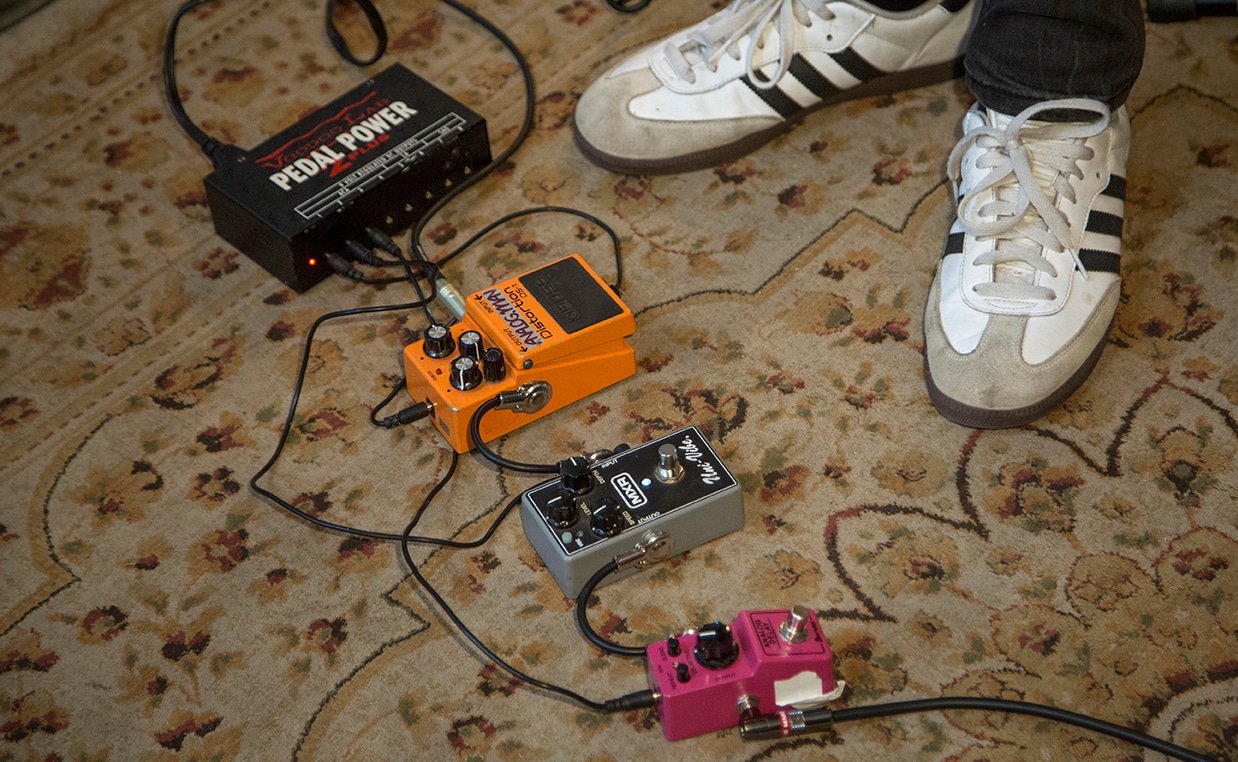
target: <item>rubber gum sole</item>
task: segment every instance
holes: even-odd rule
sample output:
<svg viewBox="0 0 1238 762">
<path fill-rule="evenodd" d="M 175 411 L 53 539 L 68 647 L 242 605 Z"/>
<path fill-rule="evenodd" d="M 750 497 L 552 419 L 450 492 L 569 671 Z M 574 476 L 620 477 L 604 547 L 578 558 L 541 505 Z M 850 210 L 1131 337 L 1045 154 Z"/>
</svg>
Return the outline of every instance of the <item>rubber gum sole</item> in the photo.
<svg viewBox="0 0 1238 762">
<path fill-rule="evenodd" d="M 1081 366 L 1063 384 L 1042 400 L 1020 408 L 1004 409 L 989 409 L 970 406 L 945 395 L 933 382 L 926 353 L 923 362 L 924 377 L 932 404 L 943 417 L 959 425 L 977 429 L 999 429 L 1014 428 L 1033 422 L 1057 408 L 1081 386 L 1095 367 L 1107 342 L 1113 324 L 1111 320 L 1109 329 Z"/>
<path fill-rule="evenodd" d="M 581 134 L 574 120 L 573 125 L 574 140 L 580 151 L 593 163 L 605 169 L 624 174 L 649 175 L 674 174 L 711 168 L 746 156 L 779 135 L 789 131 L 807 116 L 823 107 L 868 97 L 882 96 L 956 79 L 963 75 L 963 57 L 938 64 L 890 74 L 867 81 L 847 90 L 843 90 L 793 115 L 775 126 L 749 134 L 729 143 L 700 151 L 670 157 L 651 159 L 630 158 L 607 153 L 590 144 Z"/>
</svg>

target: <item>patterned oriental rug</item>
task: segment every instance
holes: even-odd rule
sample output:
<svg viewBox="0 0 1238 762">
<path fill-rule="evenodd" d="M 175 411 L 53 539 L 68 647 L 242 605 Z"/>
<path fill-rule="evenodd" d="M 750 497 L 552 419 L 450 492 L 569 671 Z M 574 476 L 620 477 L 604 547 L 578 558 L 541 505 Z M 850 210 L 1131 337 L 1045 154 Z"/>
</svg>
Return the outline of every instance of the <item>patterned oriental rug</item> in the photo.
<svg viewBox="0 0 1238 762">
<path fill-rule="evenodd" d="M 588 81 L 622 54 L 708 14 L 721 2 L 655 0 L 643 13 L 622 16 L 598 0 L 478 2 L 528 55 L 538 84 L 536 129 L 512 161 L 449 206 L 427 229 L 433 257 L 508 212 L 544 204 L 576 206 L 610 223 L 622 237 L 626 302 L 636 314 L 637 375 L 517 431 L 495 445 L 507 458 L 545 462 L 698 425 L 743 486 L 745 527 L 598 591 L 591 621 L 611 639 L 639 645 L 750 609 L 808 606 L 819 614 L 851 707 L 947 695 L 1015 698 L 1093 715 L 1229 761 L 1238 755 L 1238 302 L 1238 20 L 1150 26 L 1147 63 L 1130 100 L 1134 134 L 1122 270 L 1125 293 L 1108 346 L 1092 378 L 1054 415 L 1016 431 L 968 431 L 939 418 L 921 376 L 923 304 L 952 214 L 943 166 L 970 98 L 960 81 L 828 109 L 744 161 L 671 178 L 619 176 L 586 163 L 570 141 L 572 107 Z M 316 530 L 251 493 L 246 483 L 275 449 L 310 323 L 330 310 L 409 301 L 407 285 L 378 289 L 333 278 L 298 296 L 214 234 L 202 187 L 211 165 L 172 120 L 162 89 L 160 49 L 176 0 L 52 4 L 0 35 L 0 483 L 0 759 L 25 760 L 544 760 L 1144 759 L 1138 748 L 1075 727 L 991 712 L 938 712 L 840 724 L 828 733 L 753 743 L 728 730 L 670 743 L 651 709 L 602 716 L 518 683 L 470 646 L 412 579 L 395 545 Z M 363 70 L 341 61 L 324 39 L 321 0 L 222 0 L 194 11 L 181 26 L 179 75 L 188 111 L 210 133 L 250 148 L 397 60 L 486 117 L 495 153 L 509 144 L 524 114 L 519 72 L 503 48 L 452 9 L 430 2 L 380 3 L 392 37 L 387 58 Z M 371 427 L 368 414 L 401 374 L 400 351 L 425 325 L 419 312 L 338 320 L 319 331 L 289 446 L 264 485 L 325 520 L 398 532 L 450 462 L 440 437 L 425 422 L 390 431 Z M 512 517 L 481 549 L 412 551 L 420 570 L 483 641 L 519 669 L 601 701 L 646 687 L 642 663 L 602 654 L 579 637 L 566 599 Z M 511 222 L 453 261 L 445 272 L 466 294 L 576 251 L 612 278 L 610 244 L 594 225 L 549 213 Z M 423 519 L 424 534 L 476 539 L 509 500 L 538 481 L 468 456 Z"/>
</svg>

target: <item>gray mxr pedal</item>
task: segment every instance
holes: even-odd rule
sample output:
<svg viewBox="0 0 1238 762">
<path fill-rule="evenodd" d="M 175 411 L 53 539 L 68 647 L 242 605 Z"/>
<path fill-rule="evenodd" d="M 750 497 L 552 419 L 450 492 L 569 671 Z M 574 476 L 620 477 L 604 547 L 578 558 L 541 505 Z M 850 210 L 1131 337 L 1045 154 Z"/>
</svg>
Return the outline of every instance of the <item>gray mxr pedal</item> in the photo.
<svg viewBox="0 0 1238 762">
<path fill-rule="evenodd" d="M 586 581 L 611 560 L 619 561 L 620 570 L 606 579 L 602 585 L 623 577 L 648 564 L 690 549 L 743 527 L 743 505 L 741 489 L 699 429 L 690 426 L 633 448 L 589 458 L 577 457 L 564 463 L 561 477 L 535 486 L 522 495 L 521 515 L 525 534 L 566 596 L 574 599 Z"/>
</svg>

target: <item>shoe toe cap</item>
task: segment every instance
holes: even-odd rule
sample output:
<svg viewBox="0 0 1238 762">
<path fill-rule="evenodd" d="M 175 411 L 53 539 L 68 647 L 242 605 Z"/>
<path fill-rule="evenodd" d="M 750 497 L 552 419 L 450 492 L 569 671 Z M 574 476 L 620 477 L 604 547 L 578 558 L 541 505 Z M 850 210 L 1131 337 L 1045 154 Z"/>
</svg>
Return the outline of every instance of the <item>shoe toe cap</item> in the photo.
<svg viewBox="0 0 1238 762">
<path fill-rule="evenodd" d="M 924 362 L 926 382 L 933 404 L 947 419 L 976 428 L 1005 428 L 1023 425 L 1041 417 L 1057 407 L 1084 382 L 1099 358 L 1105 344 L 1116 306 L 1119 291 L 1115 287 L 1089 320 L 1070 341 L 1045 361 L 1034 364 L 1027 362 L 1022 351 L 1028 318 L 1012 316 L 991 316 L 979 343 L 973 351 L 965 354 L 957 352 L 946 337 L 936 310 L 938 287 L 935 283 L 925 318 L 925 351 Z"/>
<path fill-rule="evenodd" d="M 727 115 L 732 111 L 718 92 L 684 93 L 671 91 L 649 68 L 620 66 L 593 82 L 577 102 L 574 118 L 574 133 L 577 144 L 591 161 L 611 170 L 636 174 L 664 174 L 696 170 L 714 166 L 754 150 L 769 137 L 763 134 L 786 126 L 780 117 L 763 115 Z"/>
<path fill-rule="evenodd" d="M 630 113 L 629 105 L 634 98 L 657 89 L 661 84 L 654 75 L 645 68 L 617 74 L 613 71 L 594 81 L 585 91 L 576 105 L 574 123 L 577 139 L 583 141 L 597 151 L 614 156 L 636 158 L 642 156 L 642 147 L 646 148 L 650 138 L 648 127 Z"/>
</svg>

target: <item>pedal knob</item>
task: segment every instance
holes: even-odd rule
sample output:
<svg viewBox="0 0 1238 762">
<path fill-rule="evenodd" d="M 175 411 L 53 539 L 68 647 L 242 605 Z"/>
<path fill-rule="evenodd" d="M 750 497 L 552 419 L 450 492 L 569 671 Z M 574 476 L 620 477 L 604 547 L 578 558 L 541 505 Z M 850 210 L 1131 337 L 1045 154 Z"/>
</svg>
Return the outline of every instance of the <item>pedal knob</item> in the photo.
<svg viewBox="0 0 1238 762">
<path fill-rule="evenodd" d="M 456 345 L 447 326 L 440 324 L 432 324 L 425 331 L 423 335 L 423 352 L 430 358 L 441 358 L 446 357 L 453 353 Z"/>
<path fill-rule="evenodd" d="M 477 363 L 482 363 L 483 341 L 482 335 L 478 331 L 470 330 L 462 333 L 459 338 L 460 356 L 472 358 Z"/>
<path fill-rule="evenodd" d="M 619 513 L 617 504 L 612 501 L 608 500 L 599 505 L 594 511 L 590 523 L 592 532 L 597 536 L 603 538 L 613 537 L 621 533 L 625 526 L 624 518 Z"/>
<path fill-rule="evenodd" d="M 669 636 L 666 641 L 666 647 L 668 656 L 675 657 L 679 656 L 681 652 L 680 644 L 678 638 L 674 636 Z"/>
<path fill-rule="evenodd" d="M 674 444 L 667 443 L 660 446 L 657 451 L 658 459 L 658 464 L 655 470 L 655 475 L 662 483 L 673 483 L 682 477 L 684 469 L 678 458 L 678 450 Z"/>
<path fill-rule="evenodd" d="M 593 479 L 590 473 L 588 460 L 578 455 L 560 463 L 561 484 L 563 493 L 566 497 L 570 498 L 584 494 L 590 491 L 593 485 Z"/>
<path fill-rule="evenodd" d="M 502 350 L 496 347 L 490 347 L 485 350 L 483 354 L 482 364 L 483 376 L 486 382 L 491 383 L 495 383 L 503 380 L 506 376 L 506 364 Z"/>
<path fill-rule="evenodd" d="M 559 528 L 566 528 L 575 523 L 578 515 L 578 510 L 575 501 L 570 499 L 564 498 L 550 508 L 548 518 Z"/>
<path fill-rule="evenodd" d="M 465 391 L 473 389 L 479 386 L 482 380 L 482 372 L 476 361 L 469 357 L 458 357 L 453 362 L 451 367 L 450 380 L 451 385 L 458 390 Z"/>
<path fill-rule="evenodd" d="M 731 665 L 738 659 L 739 653 L 738 646 L 728 626 L 720 622 L 714 622 L 701 627 L 697 634 L 697 640 L 694 652 L 696 659 L 703 667 L 713 670 L 723 669 Z"/>
<path fill-rule="evenodd" d="M 779 626 L 779 633 L 786 642 L 793 644 L 802 642 L 808 637 L 807 624 L 810 614 L 808 609 L 803 606 L 797 605 L 791 609 L 788 618 Z"/>
</svg>

